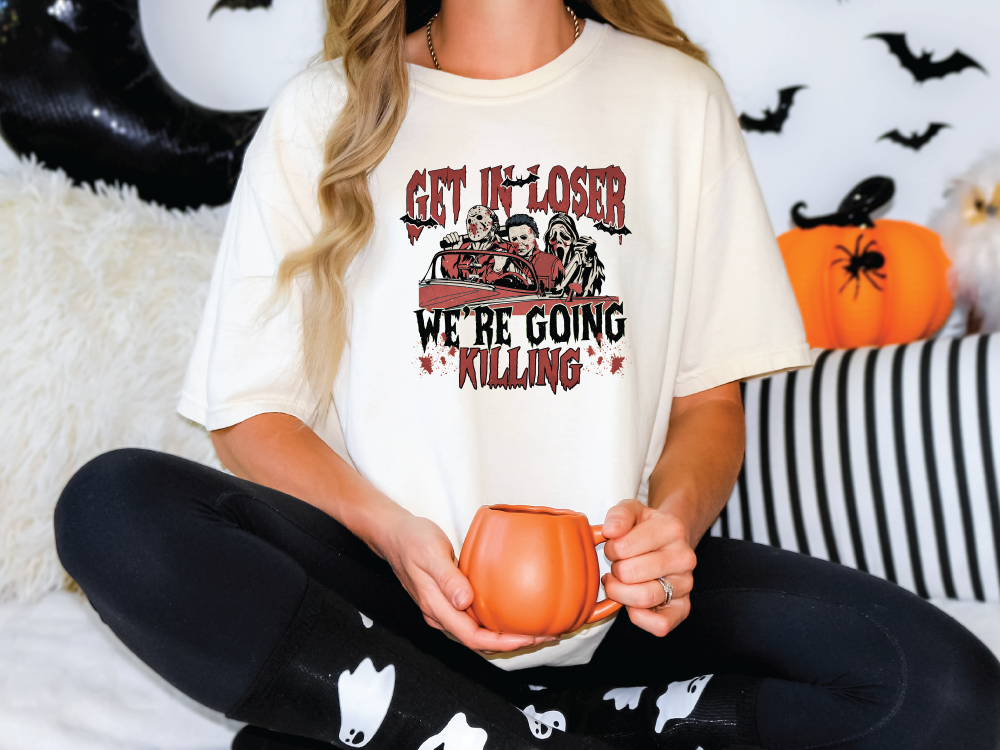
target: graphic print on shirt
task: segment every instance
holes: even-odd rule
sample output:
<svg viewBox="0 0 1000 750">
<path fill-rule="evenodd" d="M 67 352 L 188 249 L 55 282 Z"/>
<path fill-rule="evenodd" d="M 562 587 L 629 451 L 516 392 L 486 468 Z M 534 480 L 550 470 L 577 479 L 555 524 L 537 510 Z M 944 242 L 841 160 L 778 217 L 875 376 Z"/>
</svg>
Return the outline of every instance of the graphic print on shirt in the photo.
<svg viewBox="0 0 1000 750">
<path fill-rule="evenodd" d="M 345 670 L 338 678 L 338 696 L 340 708 L 341 724 L 339 735 L 339 740 L 352 747 L 362 747 L 368 743 L 379 729 L 386 715 L 394 692 L 395 678 L 394 666 L 390 664 L 381 671 L 376 670 L 371 658 L 365 658 L 353 672 Z"/>
<path fill-rule="evenodd" d="M 679 682 L 669 683 L 667 692 L 657 699 L 656 703 L 659 713 L 655 725 L 655 732 L 660 733 L 667 722 L 674 719 L 682 719 L 688 717 L 695 708 L 705 688 L 713 675 L 710 674 Z"/>
<path fill-rule="evenodd" d="M 571 390 L 593 375 L 624 377 L 627 358 L 625 302 L 605 291 L 606 267 L 598 252 L 598 241 L 584 233 L 585 223 L 619 241 L 600 252 L 622 252 L 624 238 L 631 233 L 625 224 L 625 173 L 615 165 L 600 169 L 551 167 L 544 192 L 537 164 L 515 178 L 514 166 L 481 168 L 479 202 L 462 212 L 468 169 L 415 170 L 407 186 L 406 213 L 401 217 L 411 246 L 428 253 L 429 267 L 418 283 L 419 308 L 416 312 L 418 342 L 416 364 L 421 374 L 456 378 L 458 387 L 472 390 L 550 388 L 555 393 Z M 446 234 L 424 232 L 441 228 Z"/>
<path fill-rule="evenodd" d="M 545 739 L 549 737 L 554 729 L 566 732 L 566 720 L 564 715 L 560 712 L 556 710 L 545 712 L 537 712 L 533 704 L 522 710 L 528 721 L 532 733 L 536 738 Z"/>
<path fill-rule="evenodd" d="M 603 700 L 614 700 L 616 710 L 621 711 L 627 706 L 631 711 L 638 707 L 639 702 L 642 692 L 647 688 L 643 687 L 634 687 L 632 688 L 620 688 L 612 689 L 604 695 Z"/>
<path fill-rule="evenodd" d="M 418 750 L 483 750 L 488 739 L 488 734 L 484 729 L 471 727 L 468 723 L 465 714 L 460 712 L 454 715 L 442 731 L 426 740 L 419 746 Z"/>
</svg>

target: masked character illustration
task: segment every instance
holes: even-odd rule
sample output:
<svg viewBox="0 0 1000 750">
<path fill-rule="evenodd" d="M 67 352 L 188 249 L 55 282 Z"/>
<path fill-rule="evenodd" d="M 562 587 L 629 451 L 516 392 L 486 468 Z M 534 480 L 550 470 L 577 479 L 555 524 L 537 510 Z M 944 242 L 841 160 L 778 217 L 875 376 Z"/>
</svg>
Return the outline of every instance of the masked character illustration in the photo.
<svg viewBox="0 0 1000 750">
<path fill-rule="evenodd" d="M 564 267 L 564 278 L 555 287 L 555 291 L 576 296 L 591 296 L 600 294 L 605 276 L 604 265 L 597 256 L 596 243 L 592 238 L 579 235 L 572 217 L 565 212 L 556 212 L 549 221 L 544 240 L 547 251 L 558 257 Z"/>
<path fill-rule="evenodd" d="M 514 214 L 506 221 L 507 242 L 512 252 L 527 261 L 533 268 L 543 292 L 551 292 L 562 281 L 564 274 L 563 264 L 557 256 L 539 248 L 538 243 L 539 231 L 535 220 L 526 214 Z M 524 272 L 522 265 L 508 260 L 504 270 L 523 276 L 529 288 L 534 284 Z"/>
<path fill-rule="evenodd" d="M 486 206 L 477 205 L 469 209 L 466 220 L 467 234 L 463 236 L 454 231 L 443 238 L 443 244 L 453 249 L 468 251 L 460 255 L 447 256 L 442 261 L 442 269 L 447 277 L 451 278 L 474 281 L 485 281 L 493 260 L 493 251 L 506 252 L 508 248 L 505 242 L 498 236 L 499 222 L 496 213 Z"/>
</svg>

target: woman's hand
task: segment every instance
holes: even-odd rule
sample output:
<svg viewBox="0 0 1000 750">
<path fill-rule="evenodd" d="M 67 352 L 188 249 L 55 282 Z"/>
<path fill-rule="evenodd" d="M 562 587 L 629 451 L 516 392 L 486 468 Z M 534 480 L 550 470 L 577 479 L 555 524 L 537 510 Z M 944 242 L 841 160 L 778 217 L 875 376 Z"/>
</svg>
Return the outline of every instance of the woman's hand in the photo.
<svg viewBox="0 0 1000 750">
<path fill-rule="evenodd" d="M 648 507 L 635 500 L 625 500 L 608 510 L 603 530 L 606 539 L 605 554 L 612 563 L 611 572 L 604 577 L 605 590 L 608 597 L 625 605 L 631 620 L 635 625 L 657 636 L 664 636 L 688 616 L 696 557 L 688 538 L 688 530 L 679 518 L 667 512 Z M 673 586 L 673 596 L 670 604 L 665 604 L 665 591 L 659 580 L 662 576 Z"/>
<path fill-rule="evenodd" d="M 511 651 L 553 640 L 555 638 L 500 634 L 481 627 L 464 610 L 472 604 L 473 594 L 471 584 L 458 568 L 452 546 L 444 532 L 432 521 L 404 512 L 388 525 L 378 547 L 381 554 L 389 563 L 407 591 L 420 608 L 427 623 L 433 627 L 451 634 L 470 649 L 488 652 L 500 652 Z"/>
</svg>

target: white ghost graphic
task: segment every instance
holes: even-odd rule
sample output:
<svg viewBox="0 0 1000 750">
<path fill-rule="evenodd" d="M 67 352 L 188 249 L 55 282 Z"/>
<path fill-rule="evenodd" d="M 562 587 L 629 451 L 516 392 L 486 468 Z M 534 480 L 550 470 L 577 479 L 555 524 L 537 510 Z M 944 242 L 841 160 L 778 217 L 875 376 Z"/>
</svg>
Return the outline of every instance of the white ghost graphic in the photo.
<svg viewBox="0 0 1000 750">
<path fill-rule="evenodd" d="M 644 687 L 634 687 L 632 688 L 619 688 L 613 689 L 604 695 L 604 700 L 615 700 L 615 710 L 621 711 L 627 705 L 630 710 L 637 709 L 641 694 L 646 688 Z"/>
<path fill-rule="evenodd" d="M 548 737 L 552 734 L 553 729 L 557 729 L 561 731 L 566 731 L 566 720 L 564 716 L 561 712 L 555 710 L 538 714 L 532 704 L 521 711 L 527 717 L 529 725 L 533 735 L 540 739 L 544 739 Z"/>
<path fill-rule="evenodd" d="M 439 750 L 443 745 L 443 750 L 483 750 L 488 739 L 488 735 L 486 731 L 480 728 L 473 728 L 468 724 L 464 713 L 458 713 L 451 719 L 443 730 L 422 743 L 417 750 Z"/>
<path fill-rule="evenodd" d="M 371 628 L 373 624 L 373 621 L 362 613 L 359 612 L 363 624 L 365 628 Z"/>
<path fill-rule="evenodd" d="M 533 685 L 528 685 L 529 690 L 534 691 L 539 691 L 546 690 L 547 688 L 543 686 Z"/>
<path fill-rule="evenodd" d="M 655 727 L 655 732 L 660 733 L 666 721 L 689 716 L 696 706 L 705 688 L 713 675 L 705 675 L 688 680 L 669 684 L 667 691 L 657 699 L 656 704 L 659 712 Z"/>
<path fill-rule="evenodd" d="M 367 744 L 378 730 L 386 715 L 393 695 L 395 678 L 394 665 L 389 665 L 380 672 L 376 671 L 371 658 L 365 658 L 353 673 L 349 671 L 342 672 L 338 680 L 338 691 L 341 719 L 339 739 L 346 744 L 353 747 L 361 747 Z"/>
</svg>

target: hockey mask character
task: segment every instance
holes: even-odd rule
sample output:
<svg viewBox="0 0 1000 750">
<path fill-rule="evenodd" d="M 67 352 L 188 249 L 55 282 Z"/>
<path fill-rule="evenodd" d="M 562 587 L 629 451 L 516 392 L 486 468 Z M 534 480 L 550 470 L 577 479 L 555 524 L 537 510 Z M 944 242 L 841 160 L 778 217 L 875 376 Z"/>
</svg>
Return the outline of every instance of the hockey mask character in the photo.
<svg viewBox="0 0 1000 750">
<path fill-rule="evenodd" d="M 467 233 L 471 241 L 476 242 L 482 242 L 490 240 L 495 234 L 496 228 L 496 218 L 492 211 L 484 206 L 473 206 L 468 212 L 466 221 L 467 225 Z"/>
</svg>

